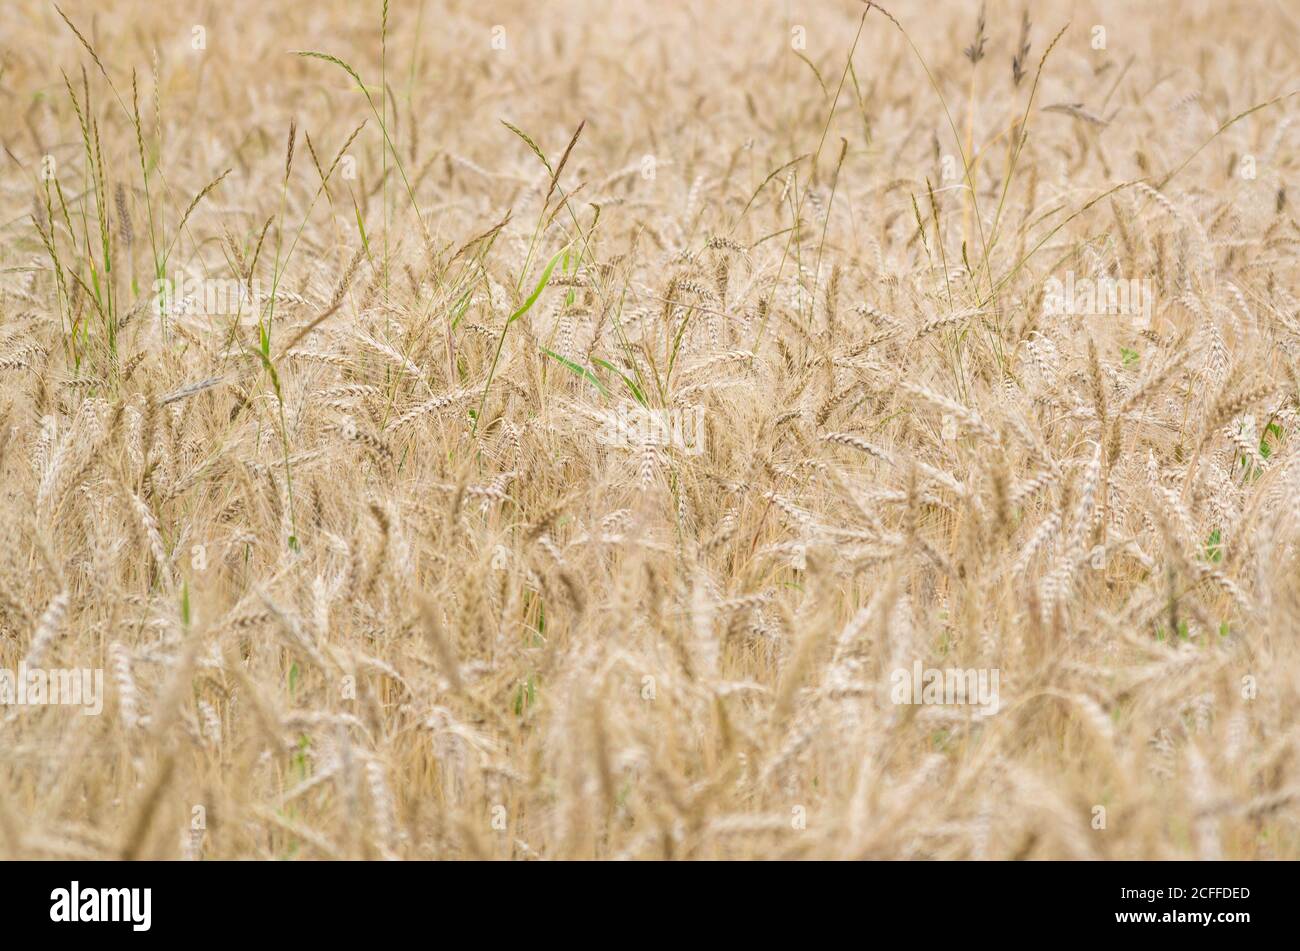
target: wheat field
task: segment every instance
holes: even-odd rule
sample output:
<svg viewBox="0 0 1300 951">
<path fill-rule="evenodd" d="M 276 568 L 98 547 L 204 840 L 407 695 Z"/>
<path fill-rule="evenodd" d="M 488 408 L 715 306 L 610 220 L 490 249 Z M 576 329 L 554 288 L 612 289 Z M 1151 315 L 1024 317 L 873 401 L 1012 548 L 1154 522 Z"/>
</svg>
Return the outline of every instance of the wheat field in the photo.
<svg viewBox="0 0 1300 951">
<path fill-rule="evenodd" d="M 0 71 L 0 673 L 0 857 L 119 859 L 1293 859 L 1299 857 L 1300 309 L 1297 286 L 1300 14 L 1282 0 L 1094 2 L 559 2 L 19 2 L 6 6 Z M 53 701 L 58 672 L 86 672 L 81 705 Z"/>
</svg>

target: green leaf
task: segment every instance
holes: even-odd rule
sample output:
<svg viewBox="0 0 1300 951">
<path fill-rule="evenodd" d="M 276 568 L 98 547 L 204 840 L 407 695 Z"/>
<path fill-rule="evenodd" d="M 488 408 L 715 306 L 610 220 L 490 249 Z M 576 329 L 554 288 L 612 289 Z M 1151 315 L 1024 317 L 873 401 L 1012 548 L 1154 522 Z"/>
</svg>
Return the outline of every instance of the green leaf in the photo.
<svg viewBox="0 0 1300 951">
<path fill-rule="evenodd" d="M 1206 541 L 1206 548 L 1205 553 L 1206 557 L 1210 562 L 1215 563 L 1222 561 L 1223 555 L 1221 543 L 1221 533 L 1219 529 L 1215 529 L 1208 537 Z"/>
<path fill-rule="evenodd" d="M 471 290 L 466 290 L 453 309 L 454 316 L 451 325 L 453 331 L 457 328 L 459 323 L 467 311 L 471 298 L 472 294 Z"/>
<path fill-rule="evenodd" d="M 274 390 L 278 399 L 282 400 L 280 383 L 276 369 L 274 364 L 270 358 L 264 350 L 253 351 L 259 358 L 263 366 L 268 372 L 271 378 Z M 262 347 L 269 347 L 269 340 L 264 329 L 262 333 L 263 338 Z"/>
<path fill-rule="evenodd" d="M 549 261 L 538 283 L 528 298 L 508 319 L 502 330 L 484 388 L 473 430 L 476 434 L 478 424 L 486 407 L 487 398 L 501 354 L 510 324 L 527 312 L 533 305 L 548 283 L 554 267 L 568 248 L 567 245 L 558 251 Z"/>
<path fill-rule="evenodd" d="M 1269 422 L 1265 428 L 1264 434 L 1261 438 L 1259 446 L 1259 451 L 1262 458 L 1267 459 L 1270 457 L 1272 449 L 1268 442 L 1268 436 L 1272 435 L 1279 440 L 1283 437 L 1283 431 L 1280 425 L 1274 422 Z"/>
<path fill-rule="evenodd" d="M 636 383 L 614 365 L 600 358 L 593 358 L 594 363 L 615 373 L 620 377 L 631 392 L 635 400 L 644 407 L 648 408 L 648 404 L 643 393 Z"/>
<path fill-rule="evenodd" d="M 591 382 L 604 396 L 609 397 L 609 392 L 601 382 L 590 370 L 567 359 L 545 348 L 541 348 L 542 352 L 563 365 L 575 374 Z"/>
<path fill-rule="evenodd" d="M 534 304 L 549 282 L 553 269 L 561 258 L 568 250 L 567 244 L 552 257 L 545 268 L 539 281 L 532 292 L 520 308 L 515 311 L 508 319 L 507 325 L 525 314 Z"/>
<path fill-rule="evenodd" d="M 370 250 L 367 235 L 359 206 L 354 203 L 354 208 L 360 236 L 366 253 L 369 256 Z"/>
</svg>

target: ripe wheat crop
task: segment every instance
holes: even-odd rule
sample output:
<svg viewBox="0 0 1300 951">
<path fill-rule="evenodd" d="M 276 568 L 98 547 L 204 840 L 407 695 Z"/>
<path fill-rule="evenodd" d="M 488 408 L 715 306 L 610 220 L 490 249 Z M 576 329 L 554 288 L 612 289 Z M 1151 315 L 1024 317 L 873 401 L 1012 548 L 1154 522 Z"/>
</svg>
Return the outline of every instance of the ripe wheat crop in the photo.
<svg viewBox="0 0 1300 951">
<path fill-rule="evenodd" d="M 225 859 L 1298 858 L 1300 660 L 1300 292 L 1297 288 L 1300 14 L 1283 1 L 1035 2 L 458 2 L 23 0 L 5 6 L 0 75 L 0 857 Z"/>
</svg>

